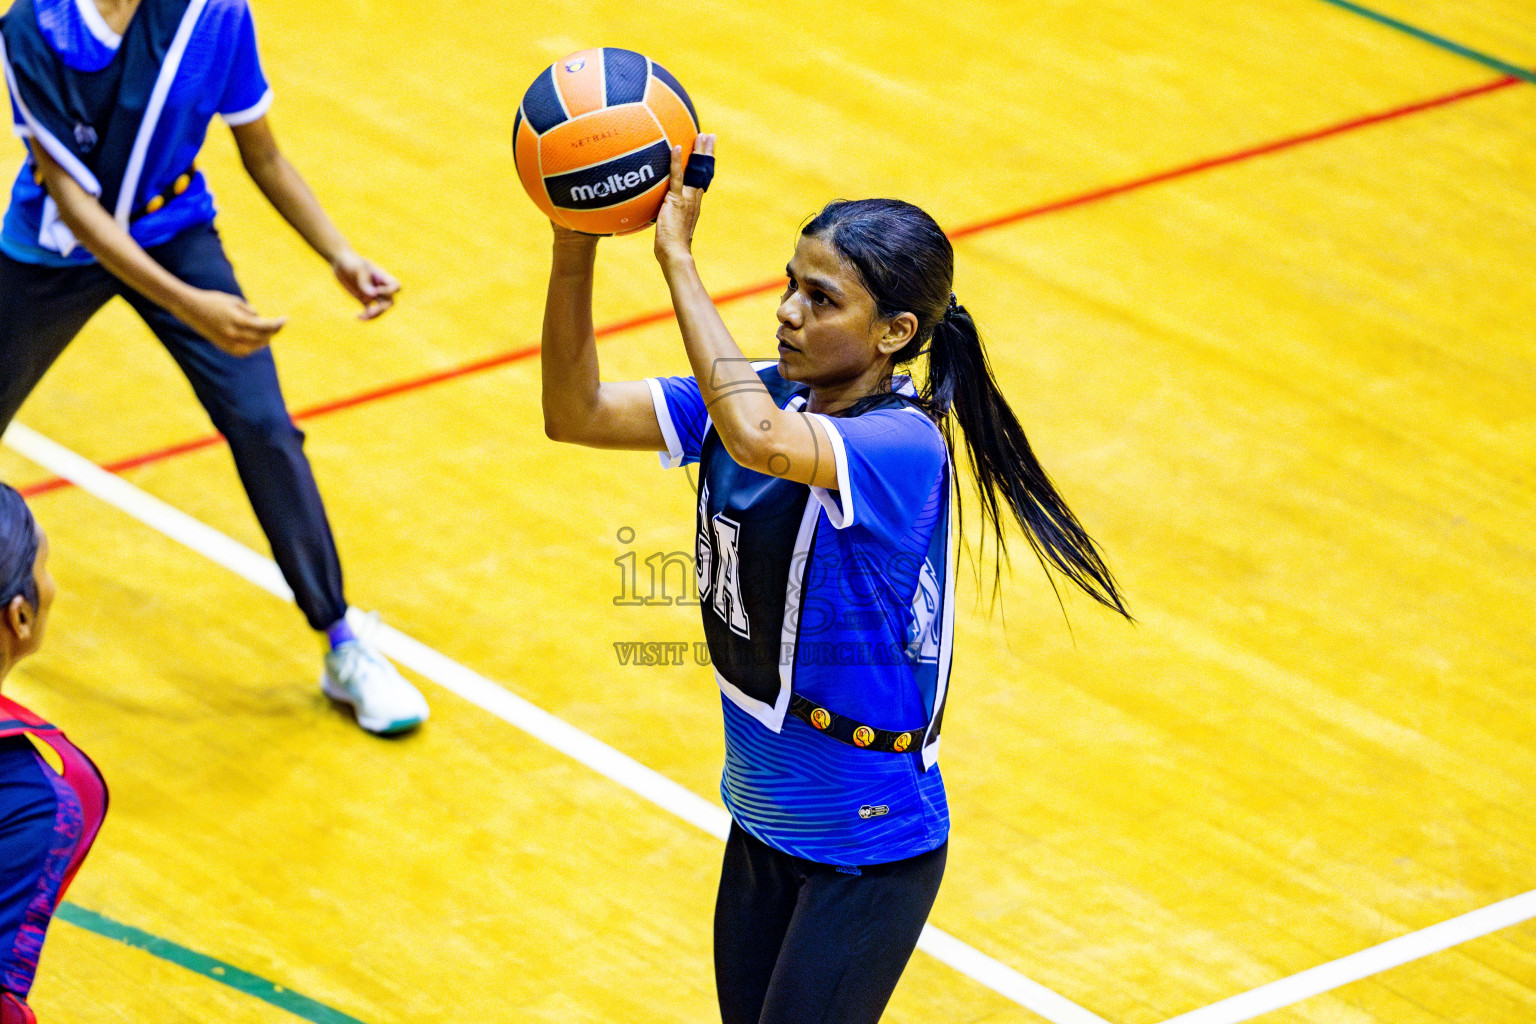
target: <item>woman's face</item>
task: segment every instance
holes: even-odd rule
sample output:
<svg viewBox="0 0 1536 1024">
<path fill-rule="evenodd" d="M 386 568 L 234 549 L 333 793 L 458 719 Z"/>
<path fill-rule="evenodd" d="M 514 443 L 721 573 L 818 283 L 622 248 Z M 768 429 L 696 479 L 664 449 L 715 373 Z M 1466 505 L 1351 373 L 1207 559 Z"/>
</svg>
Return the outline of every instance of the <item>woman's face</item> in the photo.
<svg viewBox="0 0 1536 1024">
<path fill-rule="evenodd" d="M 13 656 L 16 661 L 37 651 L 41 646 L 50 610 L 55 594 L 55 584 L 46 567 L 49 546 L 46 536 L 41 536 L 33 568 L 37 597 L 37 608 L 25 609 L 25 598 L 14 599 L 4 610 L 6 620 L 2 627 L 12 635 L 8 638 L 15 647 Z M 17 608 L 18 601 L 22 609 Z"/>
<path fill-rule="evenodd" d="M 789 281 L 778 311 L 779 372 L 784 379 L 823 388 L 852 383 L 901 346 L 889 347 L 890 322 L 880 319 L 873 297 L 864 286 L 856 269 L 847 263 L 825 239 L 802 234 L 786 271 Z"/>
</svg>

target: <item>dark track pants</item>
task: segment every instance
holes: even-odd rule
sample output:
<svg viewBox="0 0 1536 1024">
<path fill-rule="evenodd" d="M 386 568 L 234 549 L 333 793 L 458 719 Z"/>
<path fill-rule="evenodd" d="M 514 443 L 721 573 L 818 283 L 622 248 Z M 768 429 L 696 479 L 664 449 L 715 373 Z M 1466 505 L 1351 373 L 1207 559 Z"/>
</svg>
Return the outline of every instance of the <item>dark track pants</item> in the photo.
<svg viewBox="0 0 1536 1024">
<path fill-rule="evenodd" d="M 762 843 L 733 823 L 727 844 L 714 922 L 714 956 L 717 987 L 723 1024 L 877 1024 L 914 949 L 941 883 L 948 844 L 907 860 L 860 868 L 857 875 L 840 872 L 836 867 L 789 856 Z"/>
<path fill-rule="evenodd" d="M 22 263 L 0 254 L 0 430 L 4 429 L 44 374 L 97 310 L 120 294 L 150 327 L 181 368 L 218 431 L 228 440 L 241 479 L 277 562 L 312 628 L 322 630 L 338 621 L 346 611 L 338 556 L 321 498 L 302 446 L 304 435 L 292 423 L 281 392 L 272 355 L 266 349 L 243 359 L 225 354 L 166 311 L 131 290 L 97 264 L 64 269 Z M 166 269 L 193 286 L 243 296 L 213 224 L 190 228 L 147 252 Z"/>
</svg>

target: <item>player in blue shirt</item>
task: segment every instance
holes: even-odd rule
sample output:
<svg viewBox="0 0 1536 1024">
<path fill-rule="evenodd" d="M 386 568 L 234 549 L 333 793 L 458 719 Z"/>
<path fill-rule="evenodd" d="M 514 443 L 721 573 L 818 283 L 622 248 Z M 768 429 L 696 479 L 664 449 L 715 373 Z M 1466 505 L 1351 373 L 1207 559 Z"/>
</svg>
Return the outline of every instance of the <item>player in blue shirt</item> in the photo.
<svg viewBox="0 0 1536 1024">
<path fill-rule="evenodd" d="M 285 320 L 262 317 L 246 302 L 214 228 L 214 202 L 195 160 L 215 114 L 230 126 L 246 169 L 274 207 L 331 266 L 341 285 L 362 303 L 365 321 L 390 309 L 399 286 L 391 276 L 352 250 L 277 145 L 265 117 L 273 97 L 260 64 L 254 25 L 245 0 L 17 0 L 0 22 L 0 58 L 12 104 L 14 129 L 29 149 L 0 232 L 0 431 L 63 350 L 100 306 L 119 294 L 137 311 L 175 358 L 219 431 L 227 438 L 243 483 L 277 560 L 311 626 L 328 639 L 321 685 L 328 695 L 352 706 L 361 727 L 375 733 L 410 729 L 428 717 L 424 699 L 381 655 L 348 628 L 339 560 L 319 492 L 282 396 L 268 344 Z"/>
<path fill-rule="evenodd" d="M 953 253 L 948 239 L 927 213 L 894 199 L 831 203 L 804 228 L 787 270 L 788 285 L 778 310 L 778 361 L 750 363 L 727 331 L 702 284 L 691 255 L 692 235 L 713 161 L 714 136 L 700 136 L 687 166 L 675 150 L 671 187 L 656 225 L 655 251 L 668 283 L 694 376 L 601 383 L 590 308 L 597 239 L 557 228 L 544 326 L 542 368 L 546 433 L 554 439 L 601 448 L 659 450 L 665 466 L 699 463 L 696 566 L 704 628 L 722 697 L 727 749 L 721 792 L 732 819 L 715 914 L 716 980 L 724 1024 L 875 1024 L 920 935 L 942 876 L 950 822 L 936 757 L 951 658 L 955 569 L 953 424 L 958 423 L 1000 554 L 1005 517 L 1017 519 L 1037 553 L 1099 601 L 1125 615 L 1117 586 L 1091 541 L 1046 477 L 991 374 L 974 324 L 951 292 Z M 926 382 L 919 388 L 896 368 L 927 354 Z"/>
</svg>

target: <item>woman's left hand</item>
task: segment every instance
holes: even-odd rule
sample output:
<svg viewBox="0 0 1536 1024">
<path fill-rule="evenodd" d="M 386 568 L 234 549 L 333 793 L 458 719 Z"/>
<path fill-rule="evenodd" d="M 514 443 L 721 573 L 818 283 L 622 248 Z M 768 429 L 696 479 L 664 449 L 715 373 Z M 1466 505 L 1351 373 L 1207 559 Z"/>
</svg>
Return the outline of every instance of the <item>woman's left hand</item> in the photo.
<svg viewBox="0 0 1536 1024">
<path fill-rule="evenodd" d="M 382 314 L 392 307 L 400 287 L 398 280 L 371 261 L 351 251 L 344 251 L 332 261 L 332 268 L 339 283 L 365 307 L 357 317 L 361 320 L 370 320 Z"/>
<path fill-rule="evenodd" d="M 677 259 L 690 257 L 694 231 L 699 217 L 704 189 L 686 186 L 683 182 L 688 155 L 679 147 L 673 147 L 669 189 L 657 218 L 655 230 L 655 255 L 664 266 Z M 716 137 L 712 134 L 697 135 L 691 152 L 713 157 Z"/>
</svg>

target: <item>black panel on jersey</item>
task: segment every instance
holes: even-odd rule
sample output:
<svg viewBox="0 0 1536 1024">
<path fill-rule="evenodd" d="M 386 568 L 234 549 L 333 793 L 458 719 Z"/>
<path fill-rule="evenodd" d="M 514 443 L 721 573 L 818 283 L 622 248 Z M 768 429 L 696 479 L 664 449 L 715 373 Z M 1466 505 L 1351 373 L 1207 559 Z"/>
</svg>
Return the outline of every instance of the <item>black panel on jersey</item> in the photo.
<svg viewBox="0 0 1536 1024">
<path fill-rule="evenodd" d="M 737 524 L 737 568 L 742 600 L 750 625 L 750 636 L 742 636 L 715 610 L 716 579 L 707 590 L 701 580 L 702 619 L 712 662 L 721 675 L 751 697 L 772 706 L 780 693 L 780 660 L 792 658 L 795 652 L 782 650 L 786 593 L 796 542 L 807 501 L 813 501 L 808 485 L 758 473 L 740 466 L 727 452 L 712 425 L 701 444 L 699 486 L 708 503 L 697 510 L 698 547 L 707 536 L 710 552 L 697 550 L 697 564 L 713 578 L 717 576 L 713 520 L 718 514 Z M 806 386 L 784 380 L 773 365 L 757 373 L 781 409 L 795 395 L 808 393 Z M 861 411 L 900 405 L 904 399 L 893 394 L 870 401 Z M 814 540 L 801 572 L 810 570 L 814 556 Z"/>
<path fill-rule="evenodd" d="M 676 78 L 658 63 L 652 62 L 651 67 L 651 73 L 674 91 L 687 108 L 694 123 L 696 130 L 700 130 L 698 117 L 690 98 Z"/>
<path fill-rule="evenodd" d="M 644 99 L 649 78 L 649 61 L 641 54 L 619 48 L 604 48 L 604 64 L 606 100 L 608 106 L 639 102 Z"/>
<path fill-rule="evenodd" d="M 536 133 L 541 135 L 568 119 L 556 91 L 553 66 L 541 73 L 525 95 L 521 108 Z"/>
<path fill-rule="evenodd" d="M 714 608 L 715 585 L 700 593 L 704 630 L 712 662 L 720 674 L 752 698 L 773 705 L 780 690 L 780 659 L 785 598 L 794 547 L 807 501 L 812 499 L 807 485 L 766 475 L 741 467 L 728 453 L 712 425 L 701 446 L 699 483 L 701 495 L 707 493 L 708 504 L 700 507 L 696 528 L 714 544 L 713 518 L 720 514 L 738 524 L 737 561 L 741 595 L 750 624 L 750 637 L 739 636 Z M 805 387 L 784 380 L 773 367 L 758 372 L 779 407 Z M 709 559 L 709 572 L 714 573 L 716 554 Z"/>
</svg>

